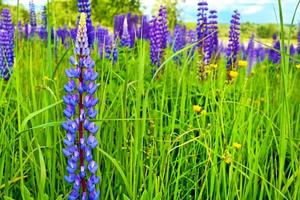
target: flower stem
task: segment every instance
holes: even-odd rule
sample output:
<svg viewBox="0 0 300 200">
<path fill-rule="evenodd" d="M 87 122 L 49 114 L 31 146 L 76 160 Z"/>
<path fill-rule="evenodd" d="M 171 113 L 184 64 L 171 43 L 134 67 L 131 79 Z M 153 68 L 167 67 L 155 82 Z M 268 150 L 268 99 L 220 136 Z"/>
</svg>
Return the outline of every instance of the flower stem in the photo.
<svg viewBox="0 0 300 200">
<path fill-rule="evenodd" d="M 84 138 L 84 134 L 83 123 L 80 119 L 79 130 L 79 135 L 80 141 Z M 80 116 L 81 110 L 85 109 L 84 108 L 83 101 L 83 95 L 84 94 L 80 93 L 79 100 L 79 114 Z M 81 168 L 84 167 L 84 152 L 80 146 L 80 166 Z M 86 182 L 85 178 L 82 178 L 81 180 L 82 192 L 86 192 Z M 83 72 L 81 68 L 81 72 L 79 80 L 80 83 L 83 83 Z"/>
</svg>

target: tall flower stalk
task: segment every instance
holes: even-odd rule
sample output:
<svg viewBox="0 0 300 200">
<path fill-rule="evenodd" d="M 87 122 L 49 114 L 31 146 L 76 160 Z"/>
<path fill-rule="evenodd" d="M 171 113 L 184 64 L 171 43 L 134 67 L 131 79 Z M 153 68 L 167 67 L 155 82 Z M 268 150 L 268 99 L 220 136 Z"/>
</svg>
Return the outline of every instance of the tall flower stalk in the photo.
<svg viewBox="0 0 300 200">
<path fill-rule="evenodd" d="M 231 72 L 237 70 L 237 58 L 240 46 L 240 15 L 238 11 L 236 10 L 235 10 L 233 15 L 232 16 L 231 24 L 229 34 L 229 41 L 227 51 L 226 53 L 227 57 L 227 66 L 226 64 L 227 72 L 227 79 L 230 80 L 233 78 L 230 76 Z"/>
<path fill-rule="evenodd" d="M 48 35 L 47 30 L 47 10 L 46 6 L 43 6 L 42 10 L 41 17 L 42 24 L 39 31 L 39 35 L 42 40 L 47 40 Z"/>
<path fill-rule="evenodd" d="M 14 64 L 14 26 L 12 22 L 10 11 L 9 9 L 3 9 L 1 14 L 0 31 L 0 49 L 1 47 L 0 55 L 1 53 L 0 62 L 0 77 L 2 77 L 6 80 L 9 80 L 10 77 L 12 72 L 12 68 Z"/>
<path fill-rule="evenodd" d="M 206 0 L 200 0 L 198 3 L 198 12 L 197 17 L 198 15 L 197 24 L 197 37 L 199 42 L 198 47 L 199 45 L 199 52 L 202 52 L 203 47 L 204 43 L 204 40 L 207 35 L 207 20 L 208 4 Z"/>
<path fill-rule="evenodd" d="M 87 16 L 85 13 L 81 13 L 78 28 L 75 46 L 75 56 L 70 57 L 70 62 L 74 66 L 66 70 L 66 75 L 68 76 L 69 80 L 64 88 L 67 94 L 63 99 L 66 106 L 64 113 L 67 121 L 63 123 L 63 128 L 68 132 L 64 141 L 66 148 L 62 149 L 64 154 L 68 159 L 68 165 L 67 167 L 68 175 L 65 176 L 65 180 L 69 183 L 73 184 L 73 188 L 69 196 L 69 200 L 84 199 L 94 200 L 99 199 L 100 193 L 96 188 L 96 184 L 98 184 L 100 180 L 96 175 L 98 167 L 97 163 L 93 160 L 92 152 L 98 144 L 96 137 L 96 133 L 98 132 L 98 126 L 93 122 L 90 121 L 96 118 L 97 112 L 95 109 L 98 99 L 94 97 L 96 91 L 98 86 L 95 82 L 99 74 L 94 71 L 95 64 L 90 55 L 90 51 L 88 43 L 87 28 L 86 24 Z"/>
<path fill-rule="evenodd" d="M 33 1 L 34 0 L 30 0 L 29 4 L 30 16 L 30 27 L 31 25 L 30 29 L 31 27 L 30 32 L 30 36 L 33 37 L 35 33 L 37 25 L 36 13 L 35 9 L 35 5 Z"/>
<path fill-rule="evenodd" d="M 167 48 L 167 44 L 169 33 L 168 29 L 167 10 L 165 6 L 161 6 L 159 10 L 158 16 L 153 16 L 152 20 L 150 22 L 150 26 L 149 30 L 150 30 L 149 36 L 150 40 L 150 54 L 152 66 L 155 66 L 160 67 L 161 63 L 164 58 L 165 50 Z M 152 73 L 156 72 L 154 71 L 156 70 L 152 69 Z"/>
<path fill-rule="evenodd" d="M 211 47 L 210 42 L 208 36 L 209 36 L 208 29 L 208 20 L 207 16 L 208 8 L 208 4 L 206 0 L 200 0 L 198 4 L 198 12 L 197 29 L 198 47 L 199 54 L 203 61 L 199 63 L 199 76 L 200 80 L 205 80 L 207 76 L 206 69 L 207 65 L 209 64 L 210 58 L 210 49 Z"/>
</svg>

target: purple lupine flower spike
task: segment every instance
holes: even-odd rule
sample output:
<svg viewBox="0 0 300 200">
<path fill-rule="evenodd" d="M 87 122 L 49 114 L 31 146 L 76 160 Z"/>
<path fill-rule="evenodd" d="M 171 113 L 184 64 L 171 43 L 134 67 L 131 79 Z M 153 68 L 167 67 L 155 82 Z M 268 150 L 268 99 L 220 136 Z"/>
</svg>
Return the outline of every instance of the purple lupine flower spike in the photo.
<svg viewBox="0 0 300 200">
<path fill-rule="evenodd" d="M 197 29 L 198 45 L 199 55 L 203 58 L 203 62 L 200 63 L 199 70 L 199 77 L 201 80 L 205 80 L 207 76 L 206 68 L 210 61 L 211 54 L 210 52 L 211 46 L 210 42 L 208 20 L 207 16 L 208 8 L 208 4 L 206 0 L 200 0 L 198 4 L 198 12 L 197 17 L 198 15 L 197 24 Z"/>
<path fill-rule="evenodd" d="M 116 15 L 114 18 L 114 34 L 115 38 L 121 38 L 121 37 L 123 33 L 123 28 L 125 17 L 124 15 Z"/>
<path fill-rule="evenodd" d="M 166 7 L 165 6 L 161 6 L 159 10 L 158 19 L 158 25 L 160 30 L 161 38 L 161 47 L 162 49 L 166 49 L 167 47 L 167 40 L 169 33 L 168 28 L 167 11 Z M 162 54 L 161 56 L 163 56 Z"/>
<path fill-rule="evenodd" d="M 252 34 L 251 38 L 250 38 L 246 52 L 248 61 L 247 75 L 250 75 L 252 71 L 254 65 L 256 61 L 256 54 L 255 49 L 254 38 L 254 34 Z"/>
<path fill-rule="evenodd" d="M 94 70 L 95 63 L 90 56 L 90 51 L 88 43 L 87 24 L 87 17 L 86 13 L 81 13 L 78 28 L 74 51 L 75 55 L 70 58 L 70 63 L 74 66 L 66 70 L 66 74 L 70 81 L 65 85 L 64 90 L 66 91 L 67 95 L 63 97 L 64 102 L 66 105 L 64 112 L 67 121 L 62 124 L 63 128 L 67 131 L 66 137 L 64 140 L 65 148 L 63 150 L 64 155 L 68 158 L 67 170 L 68 174 L 65 178 L 66 181 L 73 184 L 73 188 L 69 196 L 69 199 L 85 199 L 96 200 L 100 198 L 100 193 L 96 188 L 96 186 L 100 180 L 96 175 L 98 167 L 97 163 L 93 160 L 92 152 L 98 144 L 96 137 L 96 134 L 99 128 L 92 120 L 96 117 L 97 113 L 95 107 L 99 100 L 94 96 L 98 86 L 95 82 L 98 75 Z"/>
<path fill-rule="evenodd" d="M 29 39 L 30 35 L 30 28 L 28 23 L 26 23 L 24 27 L 24 35 L 25 39 Z"/>
<path fill-rule="evenodd" d="M 152 67 L 157 66 L 159 68 L 164 57 L 165 49 L 166 49 L 169 35 L 170 35 L 168 30 L 167 11 L 166 7 L 162 6 L 161 6 L 159 10 L 159 13 L 157 17 L 153 16 L 153 17 L 150 23 L 150 29 L 149 27 L 150 33 L 149 32 L 150 44 L 150 55 Z M 154 69 L 153 69 L 152 70 L 153 75 L 155 71 Z"/>
<path fill-rule="evenodd" d="M 195 30 L 189 30 L 187 33 L 186 37 L 186 41 L 189 45 L 194 44 L 197 42 L 197 34 Z M 188 50 L 187 55 L 191 57 L 193 57 L 196 49 L 196 46 L 193 46 L 192 48 Z"/>
<path fill-rule="evenodd" d="M 29 4 L 30 14 L 30 36 L 33 37 L 35 33 L 37 25 L 36 13 L 35 9 L 35 5 L 33 1 L 34 0 L 30 0 Z"/>
<path fill-rule="evenodd" d="M 197 36 L 199 43 L 199 47 L 201 53 L 203 47 L 205 36 L 206 38 L 207 18 L 208 4 L 206 0 L 200 0 L 198 4 L 198 12 L 197 17 L 198 15 L 197 24 Z"/>
<path fill-rule="evenodd" d="M 2 77 L 6 80 L 9 80 L 10 77 L 12 72 L 12 68 L 14 64 L 14 26 L 12 23 L 10 11 L 9 9 L 3 9 L 1 14 L 2 20 L 1 18 L 0 29 L 0 47 L 2 52 L 0 53 L 2 54 L 0 60 L 0 77 Z"/>
<path fill-rule="evenodd" d="M 269 59 L 273 64 L 277 64 L 279 63 L 281 59 L 280 48 L 280 42 L 279 40 L 274 44 L 273 48 L 269 49 Z"/>
<path fill-rule="evenodd" d="M 160 41 L 161 39 L 159 33 L 157 19 L 156 17 L 153 17 L 150 23 L 150 56 L 152 65 L 155 65 L 159 66 L 159 55 Z"/>
<path fill-rule="evenodd" d="M 260 62 L 264 61 L 266 54 L 266 52 L 264 48 L 260 45 L 256 48 L 256 54 L 257 62 Z"/>
<path fill-rule="evenodd" d="M 186 43 L 186 27 L 184 26 L 176 25 L 175 27 L 174 34 L 174 38 L 173 51 L 176 52 L 184 48 Z"/>
<path fill-rule="evenodd" d="M 141 22 L 141 26 L 139 30 L 139 35 L 138 33 L 139 38 L 145 39 L 149 39 L 149 31 L 150 31 L 149 29 L 150 27 L 147 16 L 142 16 Z"/>
<path fill-rule="evenodd" d="M 208 21 L 209 25 L 209 30 L 211 46 L 211 53 L 212 55 L 216 55 L 218 51 L 219 42 L 218 35 L 218 20 L 217 11 L 215 10 L 210 10 L 209 13 Z"/>
<path fill-rule="evenodd" d="M 205 23 L 203 26 L 204 26 L 203 29 L 204 29 L 203 36 L 205 36 L 204 41 L 203 49 L 204 53 L 204 60 L 203 58 L 204 63 L 206 66 L 210 64 L 211 62 L 212 57 L 217 53 L 218 49 L 218 28 L 217 23 L 218 25 L 217 18 L 217 11 L 215 10 L 211 10 L 210 12 L 209 10 L 209 15 L 207 19 L 204 17 L 204 24 L 205 22 L 205 20 L 207 20 L 206 29 L 205 27 Z"/>
<path fill-rule="evenodd" d="M 236 10 L 235 10 L 233 15 L 232 16 L 231 24 L 229 34 L 229 41 L 227 50 L 226 54 L 227 58 L 227 62 L 226 69 L 227 67 L 228 77 L 227 75 L 228 80 L 231 80 L 231 78 L 229 74 L 231 70 L 236 70 L 237 66 L 237 58 L 239 50 L 240 44 L 240 15 L 238 11 Z"/>
<path fill-rule="evenodd" d="M 97 39 L 98 43 L 98 53 L 101 59 L 103 58 L 103 52 L 105 51 L 105 47 L 106 39 L 107 35 L 109 34 L 107 29 L 103 28 L 99 26 L 96 34 Z"/>
<path fill-rule="evenodd" d="M 120 42 L 120 46 L 123 47 L 130 47 L 131 45 L 131 39 L 129 33 L 129 31 L 128 20 L 125 18 L 123 26 L 123 31 Z"/>
<path fill-rule="evenodd" d="M 47 40 L 48 35 L 47 30 L 47 11 L 46 6 L 43 6 L 41 17 L 42 21 L 42 26 L 41 26 L 39 31 L 39 35 L 42 40 Z"/>
</svg>

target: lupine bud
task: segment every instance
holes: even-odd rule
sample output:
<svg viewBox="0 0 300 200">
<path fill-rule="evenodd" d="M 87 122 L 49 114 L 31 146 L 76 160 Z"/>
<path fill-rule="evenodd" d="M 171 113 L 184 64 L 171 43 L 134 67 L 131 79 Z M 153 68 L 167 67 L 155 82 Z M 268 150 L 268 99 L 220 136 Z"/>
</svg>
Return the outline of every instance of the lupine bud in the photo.
<svg viewBox="0 0 300 200">
<path fill-rule="evenodd" d="M 91 13 L 91 5 L 90 0 L 78 0 L 78 12 L 81 13 L 86 13 L 87 15 L 87 22 L 86 20 L 87 26 L 87 31 L 89 47 L 92 47 L 94 43 L 95 35 L 95 33 L 94 28 L 92 24 Z"/>
</svg>

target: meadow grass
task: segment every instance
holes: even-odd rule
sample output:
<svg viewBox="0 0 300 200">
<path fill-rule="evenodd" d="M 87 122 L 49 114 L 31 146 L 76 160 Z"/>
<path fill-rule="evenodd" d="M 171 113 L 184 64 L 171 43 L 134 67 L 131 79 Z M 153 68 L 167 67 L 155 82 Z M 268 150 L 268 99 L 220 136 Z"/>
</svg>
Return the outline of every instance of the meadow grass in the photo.
<svg viewBox="0 0 300 200">
<path fill-rule="evenodd" d="M 147 200 L 188 199 L 300 199 L 300 166 L 299 162 L 300 144 L 300 72 L 295 66 L 295 62 L 282 50 L 282 62 L 276 66 L 266 60 L 256 66 L 251 76 L 246 77 L 246 69 L 240 68 L 238 79 L 228 85 L 226 81 L 226 61 L 223 57 L 219 62 L 217 70 L 211 72 L 207 81 L 199 81 L 197 72 L 199 56 L 195 55 L 194 59 L 185 56 L 188 47 L 175 54 L 169 48 L 165 56 L 166 60 L 153 78 L 151 72 L 148 42 L 140 40 L 134 49 L 120 49 L 120 56 L 118 62 L 114 63 L 99 57 L 94 50 L 92 56 L 96 62 L 96 69 L 100 75 L 98 79 L 99 89 L 96 95 L 99 99 L 97 123 L 101 128 L 98 135 L 99 145 L 94 155 L 96 161 L 101 166 L 97 173 L 101 178 L 101 199 Z M 59 44 L 56 58 L 52 41 L 44 42 L 34 38 L 30 40 L 17 39 L 14 73 L 9 81 L 0 80 L 0 199 L 8 200 L 13 199 L 66 199 L 71 187 L 63 179 L 65 172 L 66 160 L 62 153 L 64 133 L 60 125 L 64 121 L 62 97 L 64 95 L 63 86 L 67 81 L 64 71 L 70 65 L 68 59 L 73 53 L 73 45 L 68 50 Z M 180 53 L 184 53 L 180 63 L 173 59 Z M 193 105 L 201 106 L 202 112 L 193 111 Z M 289 42 L 282 39 L 282 44 Z"/>
</svg>

